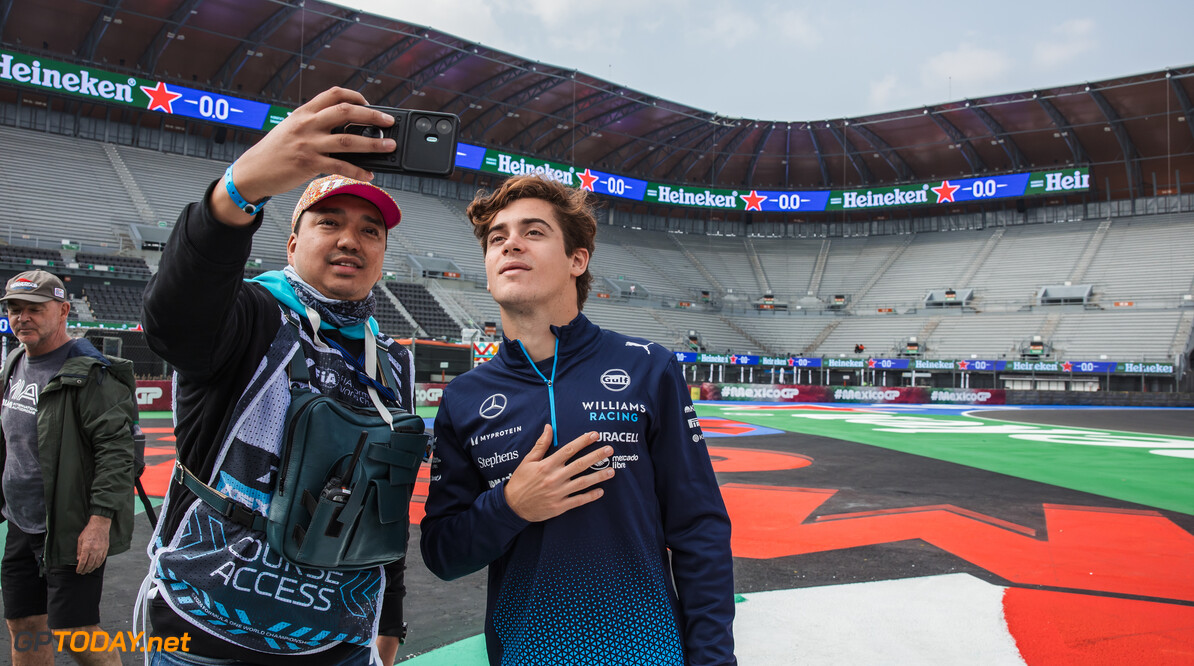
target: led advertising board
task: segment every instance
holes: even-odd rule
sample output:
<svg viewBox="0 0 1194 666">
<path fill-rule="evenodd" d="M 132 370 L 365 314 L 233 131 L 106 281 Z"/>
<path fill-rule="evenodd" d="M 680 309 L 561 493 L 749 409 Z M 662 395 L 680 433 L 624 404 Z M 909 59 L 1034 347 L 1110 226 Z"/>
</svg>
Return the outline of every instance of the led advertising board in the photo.
<svg viewBox="0 0 1194 666">
<path fill-rule="evenodd" d="M 692 352 L 674 352 L 677 361 L 684 364 L 703 363 L 760 366 L 784 366 L 796 368 L 820 368 L 887 371 L 898 370 L 985 372 L 1044 372 L 1086 374 L 1168 375 L 1174 373 L 1175 367 L 1172 363 L 1150 362 L 1083 361 L 999 360 L 943 360 L 871 357 L 867 358 L 845 358 L 773 357 L 744 354 L 708 354 Z"/>
<path fill-rule="evenodd" d="M 189 87 L 114 73 L 46 58 L 0 50 L 0 82 L 88 99 L 251 129 L 267 131 L 286 117 L 290 109 L 236 97 L 198 90 Z"/>
<path fill-rule="evenodd" d="M 955 179 L 852 190 L 783 191 L 709 188 L 650 182 L 622 175 L 461 143 L 457 151 L 456 167 L 504 175 L 535 174 L 605 196 L 649 203 L 730 211 L 782 213 L 869 210 L 914 206 L 927 207 L 1046 194 L 1065 194 L 1090 191 L 1089 171 L 1086 167 L 1037 172 Z M 292 109 L 160 81 L 155 81 L 7 50 L 0 50 L 0 82 L 259 131 L 267 131 L 286 118 Z"/>
<path fill-rule="evenodd" d="M 911 206 L 925 207 L 1048 194 L 1065 194 L 1089 191 L 1089 168 L 1080 168 L 946 180 L 860 190 L 787 191 L 708 188 L 649 182 L 629 177 L 506 152 L 495 149 L 461 144 L 474 164 L 477 152 L 483 152 L 479 170 L 507 176 L 532 174 L 600 194 L 649 203 L 723 210 L 771 212 L 812 212 L 866 210 Z M 475 168 L 458 161 L 457 166 Z"/>
<path fill-rule="evenodd" d="M 644 199 L 647 186 L 646 181 L 612 174 L 587 168 L 580 170 L 573 166 L 464 144 L 460 144 L 464 149 L 484 151 L 479 170 L 508 176 L 533 174 L 574 187 L 601 194 L 640 201 Z M 458 162 L 456 166 L 465 166 Z"/>
</svg>

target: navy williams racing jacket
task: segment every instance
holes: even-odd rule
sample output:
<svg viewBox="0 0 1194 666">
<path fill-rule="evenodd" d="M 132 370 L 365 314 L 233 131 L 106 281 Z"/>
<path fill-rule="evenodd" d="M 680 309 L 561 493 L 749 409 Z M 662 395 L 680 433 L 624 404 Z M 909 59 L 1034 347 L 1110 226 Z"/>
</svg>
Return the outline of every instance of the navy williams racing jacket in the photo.
<svg viewBox="0 0 1194 666">
<path fill-rule="evenodd" d="M 732 626 L 734 611 L 730 524 L 696 415 L 674 354 L 659 345 L 602 330 L 580 314 L 568 326 L 551 328 L 558 339 L 555 357 L 533 365 L 520 342 L 506 340 L 495 358 L 454 380 L 445 390 L 435 424 L 436 444 L 421 542 L 425 564 L 439 577 L 450 580 L 489 566 L 486 635 L 490 661 L 495 664 L 734 664 Z M 600 499 L 543 522 L 527 523 L 505 502 L 504 483 L 530 451 L 546 423 L 554 424 L 553 450 L 590 430 L 601 434 L 596 446 L 611 445 L 615 454 L 595 467 L 611 465 L 617 470 Z"/>
</svg>

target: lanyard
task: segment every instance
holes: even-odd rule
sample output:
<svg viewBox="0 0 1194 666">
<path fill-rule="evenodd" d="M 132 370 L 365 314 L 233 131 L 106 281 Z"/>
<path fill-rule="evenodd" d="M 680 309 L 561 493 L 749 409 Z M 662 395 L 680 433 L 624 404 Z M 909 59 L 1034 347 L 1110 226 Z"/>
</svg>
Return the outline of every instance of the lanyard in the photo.
<svg viewBox="0 0 1194 666">
<path fill-rule="evenodd" d="M 346 362 L 355 370 L 357 378 L 360 382 L 377 390 L 380 395 L 391 402 L 397 402 L 397 396 L 394 390 L 368 375 L 358 359 L 352 357 L 351 353 L 333 340 L 325 338 L 324 341 L 338 352 Z"/>
<path fill-rule="evenodd" d="M 365 339 L 365 362 L 362 369 L 360 362 L 337 343 L 328 339 L 325 346 L 335 349 L 341 356 L 356 372 L 357 377 L 364 383 L 371 400 L 382 419 L 393 429 L 393 416 L 380 400 L 379 391 L 389 399 L 396 403 L 397 399 L 394 391 L 375 380 L 373 376 L 377 371 L 377 359 L 376 340 L 370 339 Z M 319 335 L 321 321 L 318 312 L 313 308 L 307 305 L 306 313 L 311 324 L 313 333 L 313 342 L 318 346 L 324 342 Z"/>
</svg>

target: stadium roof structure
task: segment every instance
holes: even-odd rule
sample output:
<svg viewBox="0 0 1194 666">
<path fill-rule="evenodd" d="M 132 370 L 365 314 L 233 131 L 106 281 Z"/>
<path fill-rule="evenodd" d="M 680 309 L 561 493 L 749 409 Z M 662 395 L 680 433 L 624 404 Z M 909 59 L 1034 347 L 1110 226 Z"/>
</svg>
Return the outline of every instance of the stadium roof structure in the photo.
<svg viewBox="0 0 1194 666">
<path fill-rule="evenodd" d="M 1123 198 L 1175 193 L 1180 186 L 1174 173 L 1194 174 L 1194 65 L 1108 80 L 961 100 L 920 108 L 849 118 L 806 120 L 769 120 L 725 117 L 621 86 L 585 73 L 537 62 L 428 28 L 313 0 L 0 0 L 0 43 L 21 52 L 281 105 L 293 106 L 333 85 L 360 90 L 373 104 L 448 111 L 461 115 L 462 141 L 573 165 L 586 166 L 655 182 L 725 188 L 818 189 L 869 187 L 939 179 L 1087 166 L 1099 198 Z M 145 111 L 133 119 L 146 126 L 164 122 L 162 114 Z M 65 101 L 75 113 L 105 113 L 87 102 Z M 4 99 L 16 98 L 12 90 L 2 87 Z"/>
</svg>

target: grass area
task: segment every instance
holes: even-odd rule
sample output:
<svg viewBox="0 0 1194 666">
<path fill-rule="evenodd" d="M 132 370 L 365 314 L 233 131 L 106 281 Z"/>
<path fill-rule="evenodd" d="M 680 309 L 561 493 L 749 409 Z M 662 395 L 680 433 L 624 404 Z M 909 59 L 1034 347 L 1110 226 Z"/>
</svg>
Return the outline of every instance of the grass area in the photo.
<svg viewBox="0 0 1194 666">
<path fill-rule="evenodd" d="M 401 662 L 410 666 L 484 666 L 489 663 L 484 636 L 478 635 L 445 646 Z"/>
</svg>

